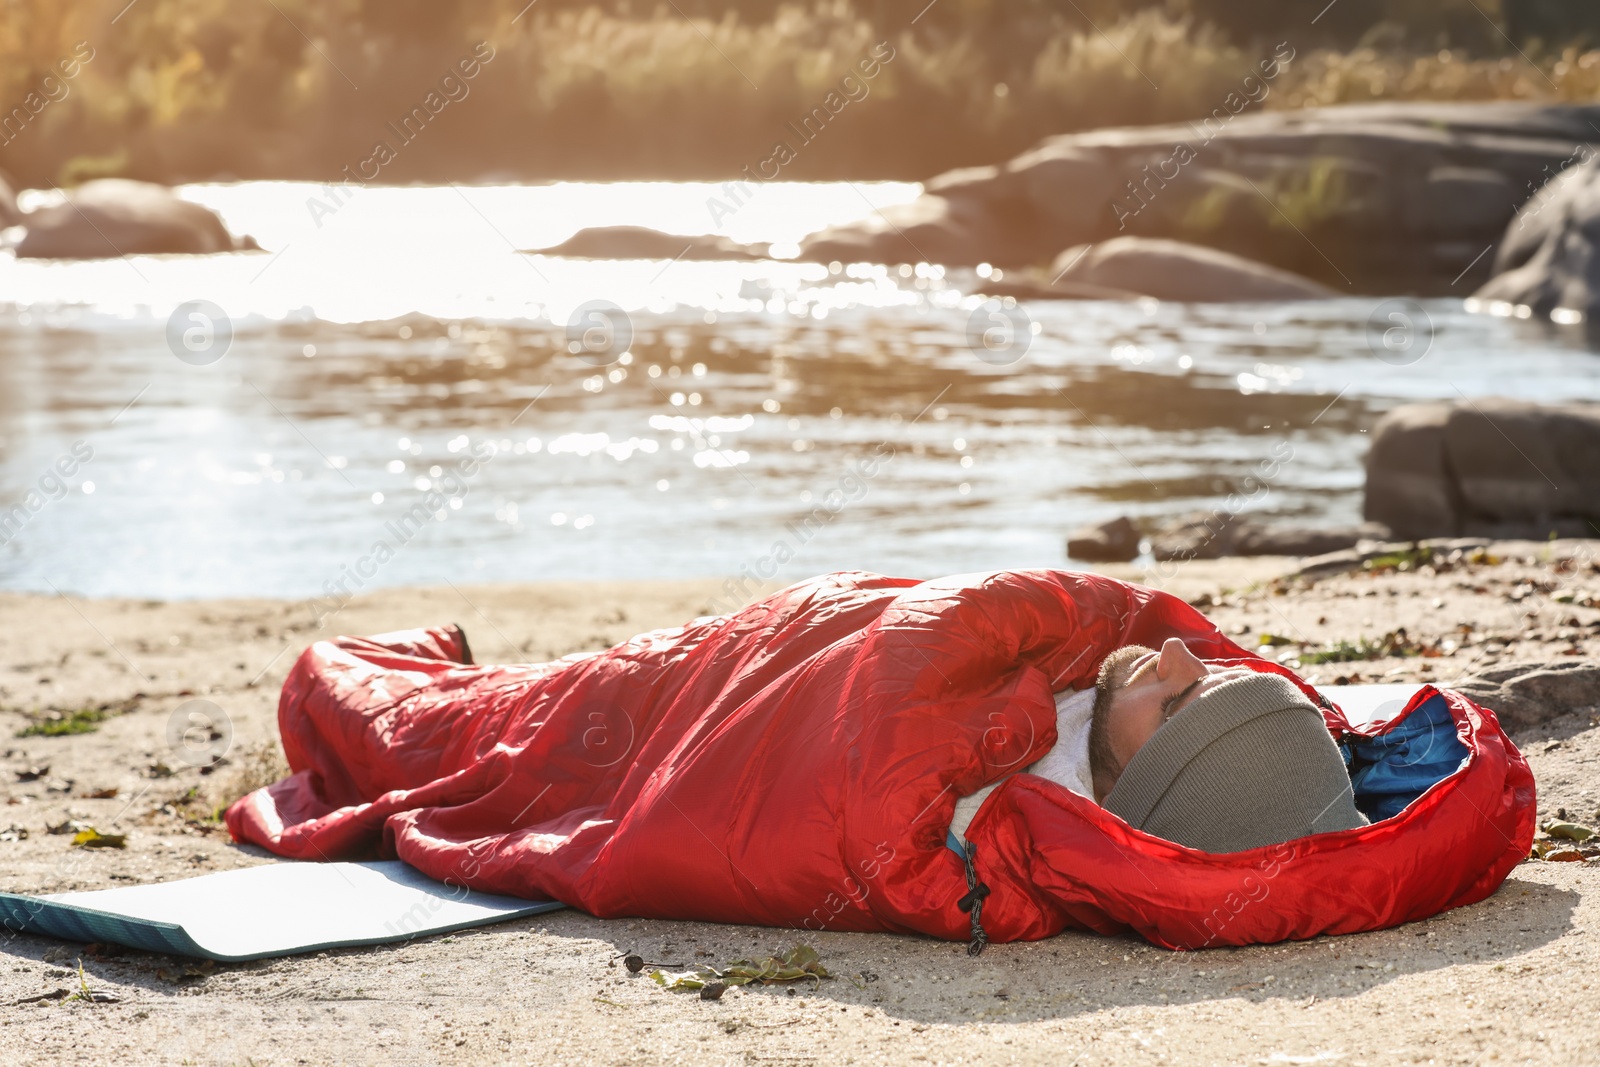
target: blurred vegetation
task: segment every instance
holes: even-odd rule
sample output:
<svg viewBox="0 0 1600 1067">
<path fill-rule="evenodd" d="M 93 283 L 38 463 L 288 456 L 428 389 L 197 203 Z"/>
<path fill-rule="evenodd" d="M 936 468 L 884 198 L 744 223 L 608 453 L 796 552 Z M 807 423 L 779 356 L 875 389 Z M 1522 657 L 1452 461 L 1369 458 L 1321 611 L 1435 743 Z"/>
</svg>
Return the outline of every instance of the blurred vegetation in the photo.
<svg viewBox="0 0 1600 1067">
<path fill-rule="evenodd" d="M 382 172 L 382 180 L 727 178 L 771 155 L 776 140 L 797 141 L 785 126 L 810 112 L 880 40 L 892 43 L 896 56 L 845 111 L 783 171 L 785 177 L 921 178 L 955 166 L 1004 159 L 1051 133 L 1115 124 L 1167 121 L 1205 116 L 1283 41 L 1297 53 L 1260 106 L 1277 108 L 1380 99 L 1596 99 L 1600 89 L 1600 5 L 1590 0 L 1337 0 L 1103 0 L 743 0 L 601 0 L 272 0 L 0 0 L 0 106 L 11 123 L 0 137 L 0 165 L 27 186 L 113 173 L 170 181 L 225 177 L 293 177 L 332 181 L 393 134 L 386 125 L 411 111 L 480 40 L 490 42 L 496 56 Z M 93 51 L 68 79 L 61 72 L 81 41 Z"/>
</svg>

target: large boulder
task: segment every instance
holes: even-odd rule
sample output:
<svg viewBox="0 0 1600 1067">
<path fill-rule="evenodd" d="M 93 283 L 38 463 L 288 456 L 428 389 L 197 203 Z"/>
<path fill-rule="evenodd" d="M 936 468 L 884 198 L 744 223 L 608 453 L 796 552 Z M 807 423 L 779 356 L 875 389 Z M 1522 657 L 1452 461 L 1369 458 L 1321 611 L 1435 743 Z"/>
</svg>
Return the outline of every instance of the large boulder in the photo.
<svg viewBox="0 0 1600 1067">
<path fill-rule="evenodd" d="M 1375 428 L 1367 460 L 1364 515 L 1391 527 L 1399 538 L 1464 535 L 1542 540 L 1550 536 L 1600 537 L 1600 405 L 1540 405 L 1491 397 L 1473 401 L 1404 405 L 1385 416 Z"/>
<path fill-rule="evenodd" d="M 1171 302 L 1257 302 L 1330 298 L 1339 295 L 1333 290 L 1297 275 L 1218 250 L 1168 239 L 1127 236 L 1062 252 L 1050 271 L 1059 283 L 1073 283 L 1131 291 Z"/>
<path fill-rule="evenodd" d="M 1600 405 L 1546 406 L 1510 400 L 1486 400 L 1455 407 L 1445 427 L 1445 454 L 1461 500 L 1464 534 L 1500 537 L 1528 536 L 1542 539 L 1554 531 L 1563 536 L 1600 537 L 1600 511 Z"/>
<path fill-rule="evenodd" d="M 24 214 L 22 222 L 27 232 L 15 251 L 20 258 L 99 259 L 134 254 L 207 254 L 260 248 L 252 237 L 235 238 L 212 209 L 180 198 L 164 186 L 125 179 L 99 179 L 86 184 L 69 193 L 65 202 Z"/>
<path fill-rule="evenodd" d="M 934 259 L 949 266 L 995 265 L 1013 269 L 1040 265 L 1064 249 L 1126 235 L 1175 239 L 1220 249 L 1353 292 L 1453 293 L 1487 280 L 1494 257 L 1483 252 L 1498 243 L 1522 202 L 1587 146 L 1600 141 L 1600 106 L 1509 102 L 1444 103 L 1414 101 L 1293 110 L 1246 111 L 1220 121 L 1106 129 L 1052 137 L 1006 163 L 951 172 L 928 181 L 923 200 L 813 235 L 802 242 L 802 259 L 898 262 Z M 906 224 L 930 228 L 919 237 Z"/>
<path fill-rule="evenodd" d="M 607 226 L 581 229 L 560 244 L 545 248 L 528 250 L 530 254 L 590 259 L 749 260 L 767 258 L 766 245 L 745 245 L 716 234 L 687 236 L 667 233 L 639 226 Z"/>
<path fill-rule="evenodd" d="M 1459 493 L 1445 460 L 1444 431 L 1454 405 L 1442 402 L 1401 405 L 1381 418 L 1371 434 L 1372 441 L 1365 462 L 1364 518 L 1386 524 L 1399 539 L 1455 535 L 1461 523 Z"/>
<path fill-rule="evenodd" d="M 1494 276 L 1473 295 L 1475 304 L 1499 302 L 1529 306 L 1536 313 L 1566 322 L 1593 321 L 1600 313 L 1600 157 L 1592 157 L 1561 172 L 1522 207 L 1502 238 L 1494 264 Z"/>
</svg>

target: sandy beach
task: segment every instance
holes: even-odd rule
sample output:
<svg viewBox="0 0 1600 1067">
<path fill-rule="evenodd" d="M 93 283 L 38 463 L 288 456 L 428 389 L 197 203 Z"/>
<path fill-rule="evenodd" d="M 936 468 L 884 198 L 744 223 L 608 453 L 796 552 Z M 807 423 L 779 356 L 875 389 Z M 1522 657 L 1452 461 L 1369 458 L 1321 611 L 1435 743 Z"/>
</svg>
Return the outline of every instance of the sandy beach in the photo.
<svg viewBox="0 0 1600 1067">
<path fill-rule="evenodd" d="M 902 936 L 832 933 L 808 938 L 836 978 L 816 987 L 732 989 L 719 1003 L 664 991 L 614 958 L 632 950 L 653 961 L 719 962 L 788 949 L 791 932 L 715 924 L 597 919 L 567 911 L 431 940 L 185 972 L 183 960 L 8 935 L 0 981 L 0 1046 L 7 1063 L 289 1064 L 990 1063 L 1226 1064 L 1579 1063 L 1593 1058 L 1583 1020 L 1600 1007 L 1597 862 L 1527 861 L 1488 901 L 1393 930 L 1263 947 L 1170 954 L 1137 940 L 1068 933 L 1042 943 L 997 945 L 975 960 L 961 946 Z M 1 681 L 0 866 L 6 891 L 51 892 L 173 879 L 270 861 L 264 853 L 232 845 L 215 809 L 282 770 L 274 745 L 277 690 L 295 656 L 322 633 L 369 633 L 455 620 L 468 629 L 479 661 L 540 661 L 702 614 L 722 592 L 720 582 L 613 582 L 382 590 L 357 599 L 318 629 L 308 604 L 261 600 L 167 602 L 0 595 L 0 623 L 10 642 Z M 1584 543 L 1503 543 L 1296 581 L 1296 560 L 1242 559 L 1114 570 L 1194 601 L 1240 642 L 1287 659 L 1334 647 L 1370 657 L 1300 666 L 1313 681 L 1422 681 L 1454 685 L 1517 665 L 1600 663 L 1600 576 Z M 1538 777 L 1540 816 L 1596 821 L 1597 707 L 1571 706 L 1532 716 L 1515 735 Z M 203 698 L 227 716 L 228 763 L 209 775 L 175 757 L 166 735 L 174 708 Z M 74 848 L 60 828 L 75 821 L 127 837 L 125 850 Z M 78 982 L 78 961 L 91 988 L 117 994 L 117 1003 L 23 1001 Z M 85 733 L 19 736 L 77 714 Z"/>
</svg>

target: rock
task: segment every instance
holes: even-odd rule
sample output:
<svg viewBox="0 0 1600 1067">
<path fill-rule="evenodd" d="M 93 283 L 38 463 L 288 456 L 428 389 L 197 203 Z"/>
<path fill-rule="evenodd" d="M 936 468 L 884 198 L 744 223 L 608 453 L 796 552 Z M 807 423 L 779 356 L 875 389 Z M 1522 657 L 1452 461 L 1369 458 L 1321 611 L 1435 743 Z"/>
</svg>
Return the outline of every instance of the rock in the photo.
<svg viewBox="0 0 1600 1067">
<path fill-rule="evenodd" d="M 940 261 L 968 265 L 970 242 L 1000 240 L 988 261 L 1015 266 L 1047 260 L 1063 247 L 1082 241 L 1082 233 L 1104 231 L 1112 222 L 1111 206 L 1115 175 L 1099 152 L 1048 142 L 1000 166 L 961 168 L 930 179 L 924 186 L 925 195 L 945 200 L 945 205 L 931 205 L 932 213 L 904 208 L 885 209 L 897 226 L 905 228 L 897 213 L 904 210 L 912 225 L 937 226 L 943 232 L 924 241 L 912 236 L 918 246 L 933 244 L 948 249 Z M 890 252 L 894 247 L 892 231 L 871 225 L 867 226 Z M 804 243 L 804 258 L 811 258 Z"/>
<path fill-rule="evenodd" d="M 1265 205 L 1260 187 L 1247 176 L 1196 162 L 1178 173 L 1161 193 L 1140 206 L 1136 214 L 1124 214 L 1114 227 L 1117 235 L 1168 237 L 1177 236 L 1210 246 L 1246 249 L 1266 247 L 1276 242 L 1270 220 L 1261 213 Z"/>
<path fill-rule="evenodd" d="M 0 174 L 0 229 L 20 223 L 23 216 L 17 204 L 15 193 L 11 184 L 4 176 Z"/>
<path fill-rule="evenodd" d="M 163 186 L 124 179 L 101 179 L 89 182 L 68 194 L 68 201 L 23 215 L 26 234 L 15 250 L 19 258 L 95 259 L 135 254 L 207 254 L 260 248 L 252 237 L 233 238 L 217 214 L 202 205 L 182 199 Z"/>
<path fill-rule="evenodd" d="M 1600 536 L 1600 528 L 1589 528 L 1589 521 L 1600 522 L 1600 405 L 1543 406 L 1530 403 L 1490 398 L 1453 409 L 1445 429 L 1445 450 L 1463 508 L 1464 533 L 1506 537 L 1501 528 L 1522 529 L 1534 539 L 1556 531 L 1565 536 Z"/>
<path fill-rule="evenodd" d="M 1560 173 L 1523 206 L 1505 232 L 1493 268 L 1494 276 L 1475 293 L 1468 309 L 1495 302 L 1529 306 L 1537 314 L 1570 323 L 1600 318 L 1600 158 L 1592 157 Z"/>
<path fill-rule="evenodd" d="M 1600 706 L 1600 664 L 1583 661 L 1509 664 L 1477 673 L 1473 678 L 1453 687 L 1476 702 L 1493 711 L 1508 731 L 1524 730 L 1543 725 L 1568 713 L 1592 711 Z"/>
<path fill-rule="evenodd" d="M 581 229 L 559 245 L 525 251 L 529 254 L 590 259 L 653 259 L 711 261 L 720 260 L 750 260 L 767 258 L 768 250 L 766 245 L 745 245 L 716 234 L 691 236 L 670 234 L 640 226 L 607 226 Z"/>
<path fill-rule="evenodd" d="M 979 280 L 972 289 L 975 294 L 992 297 L 1011 297 L 1017 300 L 1098 300 L 1131 301 L 1143 299 L 1146 294 L 1083 283 L 1062 281 L 1053 283 L 1033 280 L 1027 276 L 1007 275 L 1001 280 Z"/>
<path fill-rule="evenodd" d="M 988 243 L 984 235 L 1004 232 L 989 209 L 976 199 L 925 195 L 910 203 L 888 206 L 857 222 L 828 228 L 808 236 L 802 242 L 798 259 L 811 262 L 934 263 L 973 266 L 985 260 L 971 258 L 971 251 Z M 1017 262 L 1016 254 L 1007 250 L 998 261 Z"/>
<path fill-rule="evenodd" d="M 1070 558 L 1085 562 L 1127 562 L 1137 558 L 1140 548 L 1140 533 L 1129 518 L 1123 516 L 1098 525 L 1082 527 L 1069 536 L 1066 552 Z"/>
<path fill-rule="evenodd" d="M 1424 202 L 1422 206 L 1430 232 L 1449 235 L 1464 232 L 1479 232 L 1500 225 L 1506 216 L 1507 207 L 1518 201 L 1517 192 L 1504 174 L 1488 168 L 1444 166 L 1431 171 L 1423 188 Z"/>
<path fill-rule="evenodd" d="M 1033 207 L 1026 221 L 1036 224 L 1040 245 L 1052 251 L 1081 240 L 1082 234 L 1100 229 L 1114 218 L 1110 208 L 1116 189 L 1116 172 L 1100 151 L 1078 147 L 1068 142 L 1047 144 L 1023 154 L 1007 164 L 1005 170 L 1012 180 L 1013 198 Z"/>
<path fill-rule="evenodd" d="M 1348 527 L 1308 527 L 1241 521 L 1235 528 L 1232 545 L 1232 554 L 1242 556 L 1284 556 L 1313 557 L 1336 551 L 1350 549 L 1366 541 L 1386 541 L 1392 536 L 1389 530 L 1376 524 Z"/>
<path fill-rule="evenodd" d="M 1539 405 L 1490 397 L 1469 402 L 1403 405 L 1379 420 L 1366 462 L 1365 518 L 1387 524 L 1401 538 L 1461 535 L 1540 541 L 1552 536 L 1600 537 L 1600 404 Z"/>
<path fill-rule="evenodd" d="M 1004 164 L 958 170 L 930 180 L 921 200 L 870 217 L 811 235 L 802 242 L 802 259 L 892 262 L 932 259 L 953 267 L 990 263 L 1008 269 L 1036 266 L 1065 249 L 1127 235 L 1178 240 L 1221 250 L 1350 292 L 1448 294 L 1488 279 L 1494 257 L 1483 252 L 1500 241 L 1520 206 L 1583 147 L 1600 141 L 1600 106 L 1513 102 L 1448 103 L 1409 101 L 1293 110 L 1246 111 L 1220 121 L 1097 130 L 1051 137 Z"/>
<path fill-rule="evenodd" d="M 937 176 L 924 183 L 924 193 L 948 198 L 982 194 L 999 178 L 1002 172 L 1001 168 L 993 165 L 957 168 Z"/>
<path fill-rule="evenodd" d="M 1539 187 L 1532 197 L 1525 202 L 1507 228 L 1497 248 L 1492 265 L 1493 275 L 1497 277 L 1528 263 L 1544 244 L 1564 226 L 1565 204 L 1574 198 L 1586 179 L 1586 166 L 1568 166 Z"/>
<path fill-rule="evenodd" d="M 1389 546 L 1375 545 L 1359 549 L 1344 549 L 1306 558 L 1298 569 L 1287 577 L 1315 582 L 1321 578 L 1348 573 L 1361 565 L 1367 559 Z M 1401 544 L 1402 549 L 1410 546 Z"/>
<path fill-rule="evenodd" d="M 1152 556 L 1159 561 L 1206 559 L 1214 559 L 1230 555 L 1235 516 L 1224 512 L 1197 512 L 1168 523 L 1151 535 L 1150 544 Z"/>
<path fill-rule="evenodd" d="M 1228 253 L 1170 239 L 1125 236 L 1062 252 L 1051 268 L 1059 283 L 1076 283 L 1137 292 L 1159 299 L 1180 302 L 1257 302 L 1330 298 L 1339 295 L 1332 290 L 1308 279 Z"/>
<path fill-rule="evenodd" d="M 1458 494 L 1445 466 L 1444 429 L 1453 405 L 1442 402 L 1401 405 L 1382 417 L 1371 432 L 1372 442 L 1365 461 L 1364 519 L 1386 524 L 1398 538 L 1416 538 L 1457 533 L 1460 525 Z"/>
<path fill-rule="evenodd" d="M 1353 527 L 1303 527 L 1265 522 L 1222 512 L 1200 512 L 1178 519 L 1151 535 L 1151 554 L 1159 561 L 1184 561 L 1194 559 L 1215 559 L 1227 556 L 1318 556 L 1352 548 L 1364 542 L 1387 538 L 1387 529 L 1371 524 Z"/>
<path fill-rule="evenodd" d="M 1465 552 L 1488 547 L 1493 542 L 1482 538 L 1438 538 L 1421 541 L 1393 541 L 1381 536 L 1370 540 L 1363 538 L 1353 547 L 1304 559 L 1300 567 L 1287 577 L 1313 581 L 1326 577 L 1347 573 L 1359 567 L 1368 560 L 1410 552 L 1420 547 L 1426 547 L 1436 553 L 1448 554 L 1458 549 Z M 1364 524 L 1363 529 L 1370 528 L 1381 533 L 1384 528 L 1373 524 Z"/>
</svg>

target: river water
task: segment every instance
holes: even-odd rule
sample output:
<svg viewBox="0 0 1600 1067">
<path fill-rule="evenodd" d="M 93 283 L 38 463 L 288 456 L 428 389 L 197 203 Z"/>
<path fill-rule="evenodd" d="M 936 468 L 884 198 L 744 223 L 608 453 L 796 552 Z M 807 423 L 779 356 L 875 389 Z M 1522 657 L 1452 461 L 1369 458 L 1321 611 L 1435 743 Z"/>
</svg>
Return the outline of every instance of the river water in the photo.
<svg viewBox="0 0 1600 1067">
<path fill-rule="evenodd" d="M 847 567 L 923 576 L 984 568 L 1067 565 L 1064 537 L 1076 525 L 1120 515 L 1169 516 L 1243 499 L 1248 508 L 1311 523 L 1358 520 L 1367 432 L 1381 412 L 1404 400 L 1500 394 L 1537 399 L 1600 399 L 1600 363 L 1575 339 L 1515 317 L 1467 314 L 1460 300 L 1432 300 L 1394 320 L 1376 297 L 1271 306 L 1034 302 L 1017 309 L 980 302 L 975 272 L 757 262 L 581 261 L 520 255 L 590 225 L 632 224 L 790 246 L 806 232 L 915 197 L 917 185 L 832 183 L 765 186 L 729 215 L 719 187 L 691 183 L 367 189 L 336 195 L 303 183 L 257 182 L 184 188 L 269 251 L 209 257 L 140 257 L 85 263 L 0 262 L 0 587 L 91 595 L 324 597 L 388 584 L 751 574 L 781 580 Z"/>
</svg>

